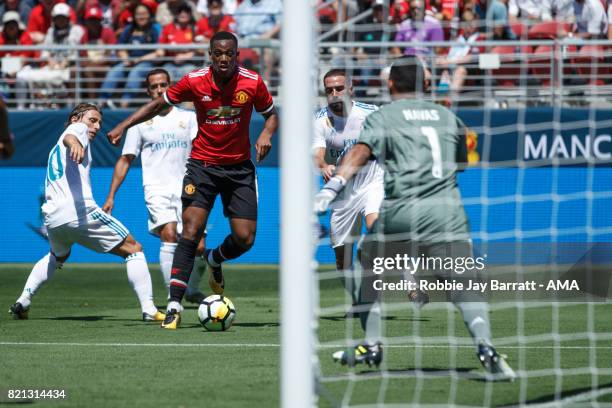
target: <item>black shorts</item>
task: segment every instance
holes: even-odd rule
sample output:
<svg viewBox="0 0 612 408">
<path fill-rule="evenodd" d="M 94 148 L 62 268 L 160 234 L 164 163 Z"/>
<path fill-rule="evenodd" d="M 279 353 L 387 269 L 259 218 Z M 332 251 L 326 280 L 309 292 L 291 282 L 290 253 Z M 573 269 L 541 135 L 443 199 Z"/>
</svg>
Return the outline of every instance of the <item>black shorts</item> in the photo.
<svg viewBox="0 0 612 408">
<path fill-rule="evenodd" d="M 217 195 L 220 194 L 223 205 L 224 215 L 229 218 L 239 218 L 257 220 L 257 209 L 258 197 L 256 172 L 254 164 L 249 160 L 237 164 L 227 165 L 208 165 L 201 161 L 194 159 L 189 159 L 186 168 L 186 173 L 183 180 L 182 201 L 183 209 L 192 206 L 206 209 L 210 211 L 213 207 Z"/>
</svg>

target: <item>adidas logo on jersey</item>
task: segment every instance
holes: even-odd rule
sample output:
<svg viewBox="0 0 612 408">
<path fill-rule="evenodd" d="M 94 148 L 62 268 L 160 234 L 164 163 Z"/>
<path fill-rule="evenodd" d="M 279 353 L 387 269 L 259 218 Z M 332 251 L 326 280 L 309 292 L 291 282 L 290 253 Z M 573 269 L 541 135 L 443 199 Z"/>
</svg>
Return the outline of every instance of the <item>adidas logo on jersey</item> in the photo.
<svg viewBox="0 0 612 408">
<path fill-rule="evenodd" d="M 205 95 L 202 97 L 202 101 L 211 101 L 212 99 L 209 95 Z"/>
</svg>

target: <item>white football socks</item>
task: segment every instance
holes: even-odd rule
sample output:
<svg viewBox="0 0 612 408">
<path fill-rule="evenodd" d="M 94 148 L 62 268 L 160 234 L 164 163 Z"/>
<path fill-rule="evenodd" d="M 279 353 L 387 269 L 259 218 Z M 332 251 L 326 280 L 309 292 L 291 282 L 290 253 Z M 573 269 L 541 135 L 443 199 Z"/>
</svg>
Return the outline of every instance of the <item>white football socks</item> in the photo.
<svg viewBox="0 0 612 408">
<path fill-rule="evenodd" d="M 165 285 L 169 295 L 169 291 L 171 275 L 171 271 L 174 253 L 177 247 L 177 243 L 162 242 L 160 247 L 159 260 L 160 264 L 160 268 Z"/>
<path fill-rule="evenodd" d="M 57 261 L 55 257 L 52 253 L 49 253 L 37 262 L 33 268 L 27 280 L 21 295 L 17 300 L 26 309 L 28 309 L 31 303 L 31 299 L 39 288 L 48 280 L 52 278 L 57 268 L 61 268 L 63 264 Z"/>
<path fill-rule="evenodd" d="M 158 311 L 153 301 L 152 283 L 144 252 L 138 252 L 125 257 L 128 279 L 137 296 L 141 306 L 142 312 L 153 315 Z"/>
</svg>

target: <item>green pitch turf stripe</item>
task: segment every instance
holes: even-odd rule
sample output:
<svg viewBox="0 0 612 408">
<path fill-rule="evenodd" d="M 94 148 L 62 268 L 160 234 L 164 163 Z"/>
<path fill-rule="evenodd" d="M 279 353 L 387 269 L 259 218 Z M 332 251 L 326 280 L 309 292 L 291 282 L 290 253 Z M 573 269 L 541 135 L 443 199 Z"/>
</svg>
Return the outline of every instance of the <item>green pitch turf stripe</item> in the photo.
<svg viewBox="0 0 612 408">
<path fill-rule="evenodd" d="M 66 342 L 0 342 L 0 346 L 69 346 L 114 347 L 235 347 L 239 348 L 246 347 L 280 347 L 280 344 L 272 343 L 186 343 L 182 344 L 178 343 L 88 343 Z M 601 349 L 612 349 L 612 345 L 608 346 L 539 346 L 520 345 L 516 346 L 503 346 L 503 349 Z M 389 345 L 384 348 L 448 348 L 452 347 L 459 348 L 474 348 L 474 345 L 430 345 L 421 344 L 417 345 Z M 342 344 L 337 344 L 333 345 L 326 345 L 318 346 L 319 349 L 323 349 L 342 348 L 347 346 Z"/>
</svg>

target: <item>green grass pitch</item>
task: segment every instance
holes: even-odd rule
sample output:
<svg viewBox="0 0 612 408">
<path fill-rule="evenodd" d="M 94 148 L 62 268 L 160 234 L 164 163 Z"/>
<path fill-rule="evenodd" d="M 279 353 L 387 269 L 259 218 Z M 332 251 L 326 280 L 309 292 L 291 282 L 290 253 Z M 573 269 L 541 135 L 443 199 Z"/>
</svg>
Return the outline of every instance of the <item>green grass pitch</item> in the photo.
<svg viewBox="0 0 612 408">
<path fill-rule="evenodd" d="M 8 389 L 66 389 L 66 400 L 37 402 L 32 405 L 71 407 L 197 407 L 208 406 L 241 407 L 273 407 L 279 405 L 279 313 L 278 270 L 275 266 L 226 266 L 226 293 L 235 303 L 238 312 L 235 324 L 229 331 L 220 333 L 205 332 L 198 322 L 195 306 L 187 306 L 180 331 L 161 330 L 158 325 L 139 321 L 140 311 L 121 264 L 105 265 L 83 265 L 67 264 L 35 298 L 28 321 L 12 321 L 5 312 L 21 291 L 31 265 L 0 265 L 0 306 L 5 308 L 0 323 L 0 406 L 13 406 L 5 397 Z M 325 407 L 341 404 L 372 405 L 381 402 L 395 406 L 419 402 L 441 406 L 514 405 L 522 399 L 535 403 L 548 403 L 557 395 L 579 404 L 612 404 L 612 304 L 593 304 L 595 320 L 586 320 L 588 305 L 578 304 L 559 308 L 557 313 L 550 305 L 526 310 L 522 319 L 515 308 L 494 310 L 491 317 L 495 337 L 503 339 L 505 346 L 499 347 L 513 366 L 526 368 L 528 377 L 513 383 L 486 383 L 480 377 L 482 371 L 471 347 L 448 347 L 446 343 L 414 345 L 414 338 L 407 337 L 416 330 L 423 337 L 445 337 L 450 323 L 461 345 L 468 340 L 459 315 L 438 305 L 428 306 L 418 313 L 409 307 L 389 312 L 385 320 L 386 335 L 400 340 L 385 349 L 384 372 L 366 367 L 350 370 L 334 364 L 330 356 L 349 328 L 357 339 L 361 331 L 356 322 L 347 322 L 339 311 L 319 319 L 320 368 L 323 375 L 319 405 Z M 596 332 L 605 339 L 596 341 L 580 340 L 555 342 L 549 339 L 521 344 L 512 339 L 521 320 L 526 337 L 550 333 L 556 319 L 560 333 Z M 343 304 L 345 293 L 336 280 L 322 283 L 320 294 L 322 307 Z M 159 271 L 152 267 L 156 303 L 161 307 L 165 302 Z M 588 370 L 591 364 L 604 371 L 596 376 Z M 586 401 L 582 396 L 593 388 L 597 393 Z M 563 368 L 563 376 L 555 376 L 554 366 Z M 417 377 L 415 368 L 421 369 Z"/>
</svg>

